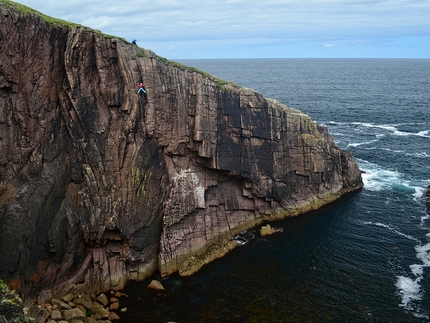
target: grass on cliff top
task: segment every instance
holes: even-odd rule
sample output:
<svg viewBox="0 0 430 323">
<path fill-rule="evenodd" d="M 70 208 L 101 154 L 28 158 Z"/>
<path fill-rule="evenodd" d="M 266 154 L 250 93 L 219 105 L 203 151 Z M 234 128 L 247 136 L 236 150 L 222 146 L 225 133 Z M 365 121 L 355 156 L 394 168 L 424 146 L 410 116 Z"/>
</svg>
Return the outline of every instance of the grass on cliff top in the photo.
<svg viewBox="0 0 430 323">
<path fill-rule="evenodd" d="M 16 2 L 8 0 L 1 0 L 1 2 L 5 7 L 10 9 L 15 10 L 23 14 L 35 14 L 39 16 L 45 21 L 51 24 L 57 24 L 65 26 L 70 28 L 71 27 L 75 26 L 76 27 L 83 27 L 82 25 L 55 18 L 51 17 L 31 8 Z"/>
<path fill-rule="evenodd" d="M 163 57 L 159 56 L 157 56 L 159 60 L 160 60 L 170 66 L 178 68 L 184 71 L 188 70 L 189 71 L 196 72 L 209 79 L 214 81 L 216 83 L 216 87 L 220 90 L 224 88 L 225 85 L 229 85 L 236 88 L 239 88 L 239 86 L 232 82 L 226 81 L 208 73 L 200 70 L 196 68 L 188 66 L 185 65 L 174 61 L 171 61 Z"/>
<path fill-rule="evenodd" d="M 25 15 L 30 14 L 34 14 L 39 16 L 48 23 L 55 25 L 55 24 L 63 26 L 70 28 L 75 27 L 87 29 L 99 34 L 101 34 L 107 38 L 119 38 L 128 43 L 128 41 L 122 38 L 102 33 L 101 31 L 95 30 L 76 23 L 74 23 L 60 19 L 54 18 L 29 7 L 13 1 L 9 0 L 0 0 L 0 4 L 4 5 L 5 7 L 19 12 Z M 196 72 L 212 80 L 216 83 L 216 87 L 221 90 L 227 85 L 238 88 L 238 87 L 235 83 L 226 81 L 210 74 L 193 67 L 190 67 L 180 63 L 172 61 L 160 56 L 157 57 L 166 64 L 180 69 L 184 71 L 186 70 Z M 138 52 L 138 57 L 145 57 L 144 51 Z"/>
<path fill-rule="evenodd" d="M 83 26 L 83 25 L 52 17 L 44 14 L 36 10 L 29 7 L 13 1 L 9 0 L 0 0 L 0 3 L 7 8 L 17 11 L 25 15 L 28 14 L 34 14 L 39 16 L 48 23 L 55 25 L 59 25 L 64 26 L 68 28 L 77 27 L 87 29 L 103 35 L 108 38 L 121 38 L 110 35 L 101 33 L 100 31 L 92 29 L 88 27 Z"/>
</svg>

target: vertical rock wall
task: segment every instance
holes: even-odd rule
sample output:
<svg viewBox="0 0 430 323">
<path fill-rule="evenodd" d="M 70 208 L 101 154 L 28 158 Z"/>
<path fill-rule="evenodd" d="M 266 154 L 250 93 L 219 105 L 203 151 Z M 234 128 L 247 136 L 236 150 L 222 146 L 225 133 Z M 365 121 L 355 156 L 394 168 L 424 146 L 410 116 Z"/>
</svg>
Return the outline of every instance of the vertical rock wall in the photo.
<svg viewBox="0 0 430 323">
<path fill-rule="evenodd" d="M 177 271 L 187 275 L 235 246 L 228 240 L 233 234 L 262 222 L 299 214 L 319 207 L 362 185 L 358 166 L 350 154 L 339 149 L 328 132 L 299 111 L 288 108 L 251 90 L 223 84 L 194 70 L 161 59 L 152 52 L 83 27 L 49 23 L 35 13 L 24 14 L 1 3 L 0 14 L 0 277 L 29 298 L 48 288 L 60 293 L 72 288 L 95 291 L 122 288 L 128 279 L 142 279 L 158 270 L 164 275 Z M 136 83 L 146 82 L 147 95 L 137 94 Z"/>
</svg>

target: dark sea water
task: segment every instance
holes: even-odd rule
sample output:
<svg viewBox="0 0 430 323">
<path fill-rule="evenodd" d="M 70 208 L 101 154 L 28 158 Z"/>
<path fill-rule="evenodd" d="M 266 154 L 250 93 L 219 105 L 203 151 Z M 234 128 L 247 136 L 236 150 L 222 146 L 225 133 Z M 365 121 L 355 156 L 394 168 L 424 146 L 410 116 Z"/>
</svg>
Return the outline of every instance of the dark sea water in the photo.
<svg viewBox="0 0 430 323">
<path fill-rule="evenodd" d="M 145 288 L 152 278 L 140 283 L 130 282 L 124 292 L 130 296 L 121 300 L 121 306 L 127 306 L 127 312 L 121 314 L 121 322 L 354 322 L 430 322 L 430 216 L 424 198 L 425 191 L 430 182 L 430 60 L 405 59 L 248 59 L 244 60 L 181 60 L 180 62 L 200 69 L 241 86 L 251 88 L 286 105 L 301 110 L 321 125 L 327 126 L 340 147 L 352 152 L 363 171 L 364 187 L 360 192 L 353 193 L 315 212 L 278 222 L 271 225 L 284 228 L 284 232 L 265 238 L 257 237 L 245 246 L 237 248 L 225 257 L 210 264 L 191 277 L 172 276 L 162 281 L 166 291 L 158 292 Z"/>
</svg>

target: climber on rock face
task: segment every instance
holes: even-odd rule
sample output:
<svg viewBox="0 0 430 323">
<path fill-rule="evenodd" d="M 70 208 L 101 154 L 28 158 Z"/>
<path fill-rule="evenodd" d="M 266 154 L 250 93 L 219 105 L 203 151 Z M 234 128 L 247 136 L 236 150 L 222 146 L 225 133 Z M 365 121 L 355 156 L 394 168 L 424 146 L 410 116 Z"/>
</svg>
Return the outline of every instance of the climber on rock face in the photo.
<svg viewBox="0 0 430 323">
<path fill-rule="evenodd" d="M 145 93 L 146 93 L 145 84 L 141 82 L 138 84 L 139 89 L 137 93 L 139 94 L 141 90 L 142 91 Z"/>
<path fill-rule="evenodd" d="M 133 45 L 137 45 L 136 42 L 136 40 L 134 38 L 132 42 Z"/>
</svg>

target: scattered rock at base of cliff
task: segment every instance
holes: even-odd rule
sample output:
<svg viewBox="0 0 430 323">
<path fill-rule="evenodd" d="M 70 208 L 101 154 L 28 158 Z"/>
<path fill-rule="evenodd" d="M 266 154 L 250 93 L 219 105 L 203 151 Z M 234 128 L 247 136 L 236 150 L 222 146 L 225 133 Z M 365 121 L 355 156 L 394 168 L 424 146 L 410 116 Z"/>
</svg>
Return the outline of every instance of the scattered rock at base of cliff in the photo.
<svg viewBox="0 0 430 323">
<path fill-rule="evenodd" d="M 156 280 L 152 280 L 148 286 L 146 287 L 156 290 L 165 290 L 163 286 L 160 281 Z"/>
<path fill-rule="evenodd" d="M 92 294 L 83 294 L 76 295 L 72 294 L 68 294 L 60 298 L 53 298 L 45 303 L 37 305 L 33 304 L 28 308 L 24 308 L 24 312 L 32 321 L 53 323 L 57 322 L 61 323 L 65 322 L 80 321 L 88 323 L 106 323 L 118 320 L 121 318 L 115 311 L 123 311 L 120 307 L 118 297 L 127 295 L 114 291 L 110 291 L 110 299 L 104 292 L 98 295 Z"/>
</svg>

